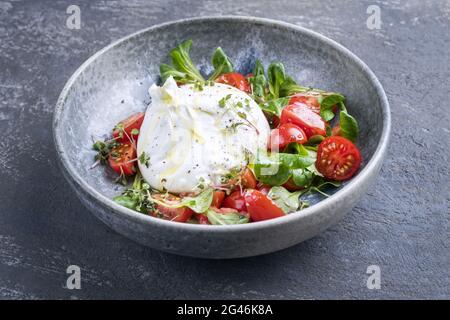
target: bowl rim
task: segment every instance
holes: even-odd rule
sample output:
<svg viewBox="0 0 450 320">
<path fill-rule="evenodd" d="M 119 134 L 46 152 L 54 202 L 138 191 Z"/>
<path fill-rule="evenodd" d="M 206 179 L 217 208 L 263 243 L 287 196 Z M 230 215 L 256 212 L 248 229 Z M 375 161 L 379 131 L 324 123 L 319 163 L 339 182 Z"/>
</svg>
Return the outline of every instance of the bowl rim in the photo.
<svg viewBox="0 0 450 320">
<path fill-rule="evenodd" d="M 66 83 L 61 92 L 57 101 L 53 116 L 53 138 L 60 163 L 75 183 L 81 187 L 84 192 L 89 194 L 103 205 L 111 209 L 113 213 L 123 215 L 138 222 L 164 228 L 171 228 L 188 232 L 205 233 L 221 233 L 235 231 L 261 230 L 291 223 L 295 220 L 300 220 L 323 210 L 331 205 L 336 201 L 359 189 L 383 160 L 388 148 L 391 126 L 391 117 L 389 103 L 383 88 L 376 76 L 366 64 L 346 47 L 312 30 L 286 22 L 265 18 L 246 16 L 226 15 L 222 16 L 207 16 L 170 21 L 148 27 L 121 38 L 113 42 L 92 55 L 75 71 Z M 57 134 L 60 129 L 60 120 L 68 93 L 80 74 L 96 59 L 109 50 L 144 33 L 164 28 L 171 25 L 198 22 L 204 22 L 231 21 L 235 21 L 260 24 L 294 31 L 302 33 L 326 43 L 333 48 L 353 61 L 360 70 L 365 74 L 375 87 L 382 108 L 383 128 L 377 147 L 372 157 L 362 170 L 344 186 L 328 198 L 324 199 L 310 207 L 291 213 L 279 218 L 245 224 L 227 225 L 218 226 L 182 223 L 178 223 L 149 216 L 119 205 L 109 198 L 103 195 L 86 182 L 72 165 L 64 151 L 61 137 Z"/>
</svg>

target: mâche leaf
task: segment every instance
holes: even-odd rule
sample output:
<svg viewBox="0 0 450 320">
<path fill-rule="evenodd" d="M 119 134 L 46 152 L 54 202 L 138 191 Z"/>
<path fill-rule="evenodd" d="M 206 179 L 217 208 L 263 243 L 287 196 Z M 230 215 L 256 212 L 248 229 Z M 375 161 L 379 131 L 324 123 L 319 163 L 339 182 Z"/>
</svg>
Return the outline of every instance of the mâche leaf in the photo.
<svg viewBox="0 0 450 320">
<path fill-rule="evenodd" d="M 318 98 L 320 106 L 320 114 L 324 121 L 329 121 L 334 118 L 335 115 L 333 111 L 333 108 L 344 101 L 345 97 L 341 95 L 336 93 L 333 93 L 325 96 L 321 94 Z"/>
<path fill-rule="evenodd" d="M 305 187 L 305 188 L 311 185 L 315 176 L 315 173 L 307 168 L 302 168 L 298 169 L 294 169 L 292 172 L 292 178 L 294 183 L 298 186 Z"/>
<path fill-rule="evenodd" d="M 273 185 L 281 185 L 285 183 L 289 178 L 291 174 L 290 168 L 283 163 L 282 163 L 280 158 L 276 156 L 278 154 L 267 154 L 262 151 L 260 151 L 254 165 L 254 172 L 258 180 L 266 184 Z"/>
<path fill-rule="evenodd" d="M 283 64 L 279 62 L 274 62 L 269 65 L 267 73 L 268 78 L 269 88 L 270 95 L 272 99 L 276 99 L 280 97 L 279 93 L 281 85 L 282 85 L 286 78 L 285 70 Z"/>
<path fill-rule="evenodd" d="M 138 201 L 137 201 L 129 196 L 124 195 L 120 195 L 115 197 L 114 196 L 113 200 L 120 205 L 121 205 L 132 210 L 136 210 L 136 208 L 138 205 Z"/>
<path fill-rule="evenodd" d="M 300 86 L 290 77 L 286 77 L 285 81 L 282 83 L 279 92 L 279 96 L 282 97 L 288 97 L 296 94 L 301 93 L 307 92 L 312 90 L 312 88 Z"/>
<path fill-rule="evenodd" d="M 354 117 L 350 115 L 345 111 L 341 111 L 340 114 L 340 134 L 341 136 L 346 138 L 353 142 L 355 142 L 358 136 L 359 132 L 359 127 L 357 122 Z"/>
<path fill-rule="evenodd" d="M 299 198 L 303 191 L 290 192 L 283 187 L 279 186 L 274 186 L 269 191 L 268 195 L 277 205 L 279 207 L 287 214 L 296 211 L 300 206 L 301 202 Z"/>
<path fill-rule="evenodd" d="M 209 80 L 214 80 L 221 75 L 225 73 L 229 73 L 233 71 L 233 65 L 229 58 L 228 57 L 224 52 L 221 47 L 218 47 L 215 51 L 212 58 L 212 64 L 214 68 L 214 72 L 213 73 L 209 78 Z"/>
<path fill-rule="evenodd" d="M 262 182 L 274 186 L 278 186 L 284 184 L 290 177 L 294 169 L 306 168 L 314 164 L 316 157 L 316 152 L 304 149 L 307 151 L 307 155 L 301 154 L 277 153 L 271 153 L 267 154 L 263 152 L 259 152 L 256 162 L 254 165 L 254 170 L 256 177 Z"/>
<path fill-rule="evenodd" d="M 260 104 L 260 108 L 265 112 L 272 115 L 279 117 L 281 116 L 281 112 L 283 108 L 287 105 L 289 101 L 289 97 L 283 97 L 285 98 L 280 98 L 276 99 Z"/>
<path fill-rule="evenodd" d="M 205 82 L 205 80 L 197 68 L 192 61 L 189 54 L 192 44 L 192 40 L 186 40 L 180 44 L 175 48 L 171 50 L 170 55 L 172 59 L 172 66 L 165 64 L 160 64 L 160 74 L 163 82 L 163 84 L 168 77 L 173 76 L 176 81 L 180 83 Z"/>
<path fill-rule="evenodd" d="M 241 213 L 236 212 L 236 213 L 232 212 L 228 213 L 219 213 L 215 211 L 212 209 L 208 209 L 206 214 L 209 222 L 214 225 L 226 225 L 239 224 L 248 223 L 249 221 L 249 216 Z"/>
<path fill-rule="evenodd" d="M 197 213 L 203 213 L 207 211 L 210 206 L 212 202 L 213 196 L 213 188 L 207 188 L 196 196 L 188 197 L 183 197 L 179 202 L 175 204 L 171 203 L 167 203 L 161 200 L 156 199 L 150 196 L 151 200 L 152 201 L 160 205 L 170 208 L 175 208 L 188 207 Z"/>
<path fill-rule="evenodd" d="M 164 82 L 171 76 L 173 77 L 175 81 L 182 83 L 188 82 L 188 80 L 186 76 L 186 73 L 178 71 L 174 67 L 167 64 L 161 64 L 160 67 L 160 74 L 162 83 L 166 83 Z"/>
</svg>

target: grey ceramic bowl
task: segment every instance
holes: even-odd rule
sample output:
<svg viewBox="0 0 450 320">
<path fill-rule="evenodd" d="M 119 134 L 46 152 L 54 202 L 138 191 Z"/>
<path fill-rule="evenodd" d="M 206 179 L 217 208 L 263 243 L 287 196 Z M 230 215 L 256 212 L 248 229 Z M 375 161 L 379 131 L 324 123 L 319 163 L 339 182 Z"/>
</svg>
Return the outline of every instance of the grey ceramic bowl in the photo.
<svg viewBox="0 0 450 320">
<path fill-rule="evenodd" d="M 151 27 L 124 38 L 99 51 L 86 61 L 67 82 L 59 98 L 54 115 L 54 138 L 63 171 L 74 191 L 89 210 L 110 227 L 125 236 L 149 247 L 182 255 L 210 258 L 232 258 L 259 255 L 289 247 L 314 236 L 338 221 L 349 211 L 372 184 L 378 174 L 387 147 L 390 128 L 390 114 L 387 98 L 378 80 L 368 67 L 351 52 L 335 42 L 321 35 L 300 27 L 281 22 L 251 17 L 210 17 L 172 22 Z M 358 142 L 363 158 L 362 168 L 356 176 L 327 199 L 311 198 L 314 205 L 297 213 L 293 213 L 281 218 L 243 225 L 217 226 L 196 225 L 171 222 L 140 214 L 114 203 L 111 198 L 122 190 L 102 168 L 89 169 L 93 162 L 92 136 L 103 137 L 119 121 L 134 112 L 144 110 L 149 100 L 147 92 L 149 86 L 158 80 L 160 62 L 168 62 L 168 52 L 182 40 L 193 38 L 192 58 L 206 74 L 212 70 L 209 61 L 214 48 L 221 46 L 233 60 L 238 70 L 245 73 L 250 71 L 256 58 L 261 59 L 265 65 L 274 60 L 284 62 L 288 73 L 296 78 L 302 84 L 343 93 L 347 96 L 348 108 L 359 122 L 361 132 Z"/>
</svg>

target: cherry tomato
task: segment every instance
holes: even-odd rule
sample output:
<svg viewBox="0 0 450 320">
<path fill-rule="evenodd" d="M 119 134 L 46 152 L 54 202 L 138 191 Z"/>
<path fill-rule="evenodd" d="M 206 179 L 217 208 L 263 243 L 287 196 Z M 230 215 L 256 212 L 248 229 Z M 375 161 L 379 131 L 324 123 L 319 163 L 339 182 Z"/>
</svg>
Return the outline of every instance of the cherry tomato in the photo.
<svg viewBox="0 0 450 320">
<path fill-rule="evenodd" d="M 194 216 L 197 220 L 199 224 L 202 224 L 209 225 L 210 223 L 206 215 L 202 214 L 195 214 L 195 216 Z"/>
<path fill-rule="evenodd" d="M 261 192 L 266 195 L 270 192 L 271 186 L 264 184 L 260 182 L 257 185 L 256 189 L 260 191 Z"/>
<path fill-rule="evenodd" d="M 113 130 L 113 136 L 117 142 L 124 142 L 122 143 L 130 142 L 130 137 L 137 142 L 138 134 L 131 134 L 134 129 L 140 130 L 141 126 L 144 119 L 145 113 L 141 112 L 134 114 L 122 121 L 118 124 L 123 130 L 117 128 Z M 122 137 L 121 135 L 122 132 Z"/>
<path fill-rule="evenodd" d="M 360 167 L 361 159 L 360 151 L 358 149 L 350 140 L 339 136 L 334 136 L 324 139 L 319 145 L 317 153 L 316 168 L 325 178 L 336 180 L 346 180 L 352 177 Z"/>
<path fill-rule="evenodd" d="M 289 143 L 296 142 L 302 144 L 308 141 L 305 132 L 301 128 L 294 124 L 290 123 L 285 123 L 280 125 L 277 129 L 273 129 L 270 136 L 268 148 L 270 150 L 274 150 L 282 151 Z"/>
<path fill-rule="evenodd" d="M 215 192 L 214 190 L 212 203 L 211 205 L 217 208 L 220 208 L 225 197 L 225 193 L 224 191 L 216 190 Z"/>
<path fill-rule="evenodd" d="M 246 212 L 247 210 L 245 203 L 244 195 L 239 190 L 232 192 L 229 196 L 226 197 L 222 203 L 222 208 L 231 208 L 236 210 L 240 212 Z"/>
<path fill-rule="evenodd" d="M 321 116 L 302 104 L 292 104 L 294 105 L 289 105 L 283 109 L 280 120 L 281 124 L 288 123 L 292 123 L 300 127 L 306 134 L 308 138 L 314 135 L 321 135 L 326 136 L 326 124 L 321 117 Z"/>
<path fill-rule="evenodd" d="M 158 208 L 156 212 L 154 211 L 150 213 L 153 216 L 161 218 L 167 220 L 179 222 L 185 222 L 190 219 L 194 212 L 194 211 L 187 207 L 173 208 L 168 207 L 163 205 L 157 204 L 156 208 Z M 166 202 L 169 204 L 175 204 L 179 203 L 180 199 L 179 197 L 169 194 L 168 196 L 156 195 L 151 195 L 156 199 Z"/>
<path fill-rule="evenodd" d="M 273 115 L 270 119 L 270 123 L 272 128 L 277 128 L 280 124 L 280 118 L 275 115 Z"/>
<path fill-rule="evenodd" d="M 245 190 L 244 197 L 248 213 L 253 221 L 259 221 L 271 219 L 279 217 L 286 215 L 285 214 L 282 209 L 277 206 L 269 197 L 265 195 L 261 192 L 257 190 Z"/>
<path fill-rule="evenodd" d="M 289 101 L 288 105 L 294 104 L 298 104 L 306 106 L 308 108 L 318 114 L 320 114 L 320 105 L 318 100 L 316 96 L 301 94 L 297 94 L 292 97 Z"/>
<path fill-rule="evenodd" d="M 256 188 L 257 182 L 257 181 L 253 173 L 249 168 L 245 168 L 241 174 L 241 183 L 243 188 L 249 188 L 253 189 Z"/>
<path fill-rule="evenodd" d="M 134 175 L 136 172 L 135 161 L 133 161 L 136 157 L 136 150 L 134 146 L 129 143 L 120 144 L 116 147 L 112 149 L 109 155 L 108 160 L 109 165 L 113 170 L 119 174 L 130 175 Z"/>
<path fill-rule="evenodd" d="M 292 178 L 290 178 L 287 182 L 282 185 L 284 188 L 290 191 L 294 191 L 303 190 L 304 188 L 305 187 L 296 185 Z"/>
<path fill-rule="evenodd" d="M 246 78 L 241 74 L 239 73 L 234 72 L 230 73 L 227 73 L 220 76 L 216 79 L 216 82 L 230 85 L 242 91 L 249 93 L 251 93 L 251 88 L 250 84 Z"/>
</svg>

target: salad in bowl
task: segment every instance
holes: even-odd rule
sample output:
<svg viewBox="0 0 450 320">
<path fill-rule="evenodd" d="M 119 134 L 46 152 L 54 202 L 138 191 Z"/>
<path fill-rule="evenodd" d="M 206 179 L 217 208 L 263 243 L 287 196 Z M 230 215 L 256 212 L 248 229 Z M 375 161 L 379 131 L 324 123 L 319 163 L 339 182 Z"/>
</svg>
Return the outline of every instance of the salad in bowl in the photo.
<svg viewBox="0 0 450 320">
<path fill-rule="evenodd" d="M 105 139 L 95 141 L 92 148 L 96 151 L 94 167 L 100 164 L 116 173 L 118 182 L 128 187 L 113 199 L 116 203 L 146 215 L 181 223 L 213 225 L 243 224 L 276 218 L 295 213 L 308 206 L 307 195 L 315 191 L 327 197 L 326 188 L 339 186 L 341 182 L 350 179 L 357 173 L 361 163 L 361 155 L 356 143 L 359 129 L 357 122 L 347 111 L 344 95 L 301 85 L 288 75 L 282 62 L 273 62 L 265 68 L 259 60 L 255 61 L 252 73 L 244 75 L 234 71 L 233 63 L 220 46 L 215 50 L 211 59 L 213 72 L 206 77 L 198 69 L 189 56 L 193 41 L 186 40 L 170 52 L 172 63 L 160 65 L 161 85 L 153 84 L 149 90 L 151 101 L 146 111 L 132 114 L 117 124 Z"/>
</svg>

